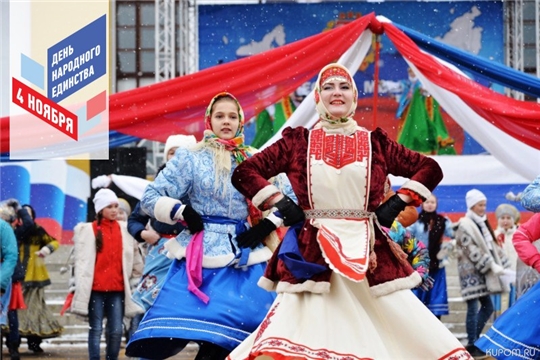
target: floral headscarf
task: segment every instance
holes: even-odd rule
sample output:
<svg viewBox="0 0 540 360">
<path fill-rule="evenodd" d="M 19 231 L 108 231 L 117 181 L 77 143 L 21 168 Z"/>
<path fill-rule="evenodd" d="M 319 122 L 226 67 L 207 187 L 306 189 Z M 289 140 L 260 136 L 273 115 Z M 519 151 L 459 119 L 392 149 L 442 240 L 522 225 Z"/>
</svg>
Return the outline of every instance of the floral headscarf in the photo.
<svg viewBox="0 0 540 360">
<path fill-rule="evenodd" d="M 333 125 L 348 123 L 351 121 L 356 124 L 356 122 L 353 118 L 357 106 L 358 92 L 355 82 L 354 82 L 350 73 L 346 67 L 336 63 L 326 65 L 320 72 L 317 81 L 314 93 L 315 95 L 316 109 L 322 122 L 328 123 L 320 126 L 328 127 L 328 124 Z M 353 101 L 346 117 L 338 118 L 332 115 L 324 105 L 320 95 L 323 86 L 326 82 L 337 80 L 349 83 L 353 90 Z M 337 126 L 342 127 L 342 124 Z"/>
<path fill-rule="evenodd" d="M 237 99 L 231 94 L 227 92 L 223 92 L 216 95 L 210 102 L 205 114 L 205 120 L 204 143 L 211 146 L 219 148 L 224 148 L 232 153 L 238 163 L 240 163 L 252 155 L 251 148 L 244 143 L 244 123 L 245 119 L 243 111 Z M 234 138 L 228 140 L 222 139 L 215 135 L 212 128 L 211 122 L 212 108 L 215 102 L 223 98 L 229 98 L 235 102 L 237 106 L 239 118 L 239 126 Z"/>
</svg>

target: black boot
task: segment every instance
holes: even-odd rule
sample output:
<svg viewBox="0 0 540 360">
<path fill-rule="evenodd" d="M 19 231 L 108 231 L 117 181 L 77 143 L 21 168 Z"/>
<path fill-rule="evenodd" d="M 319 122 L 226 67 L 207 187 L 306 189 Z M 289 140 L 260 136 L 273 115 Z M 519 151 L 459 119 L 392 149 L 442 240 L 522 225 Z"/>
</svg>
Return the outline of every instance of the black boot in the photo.
<svg viewBox="0 0 540 360">
<path fill-rule="evenodd" d="M 7 348 L 8 346 L 9 353 L 11 360 L 20 360 L 20 355 L 18 350 L 18 346 L 16 344 L 12 344 L 8 342 L 7 344 L 6 342 Z"/>
<path fill-rule="evenodd" d="M 195 359 L 196 360 L 224 360 L 230 352 L 230 351 L 212 343 L 204 341 L 199 342 L 199 350 Z"/>
<path fill-rule="evenodd" d="M 28 349 L 34 352 L 35 353 L 43 353 L 44 351 L 40 346 L 41 342 L 41 338 L 37 336 L 28 336 L 27 339 Z"/>
<path fill-rule="evenodd" d="M 40 346 L 40 344 L 29 344 L 27 348 L 35 353 L 43 353 L 44 351 Z"/>
<path fill-rule="evenodd" d="M 466 349 L 472 357 L 476 360 L 486 359 L 489 356 L 473 344 L 470 344 L 466 346 Z"/>
</svg>

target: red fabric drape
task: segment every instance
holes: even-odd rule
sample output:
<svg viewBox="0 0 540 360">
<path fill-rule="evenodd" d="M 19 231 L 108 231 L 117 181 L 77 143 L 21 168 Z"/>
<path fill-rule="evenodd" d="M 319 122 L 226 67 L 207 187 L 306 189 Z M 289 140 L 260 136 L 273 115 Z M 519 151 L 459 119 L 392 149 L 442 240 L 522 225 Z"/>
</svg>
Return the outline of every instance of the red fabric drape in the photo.
<svg viewBox="0 0 540 360">
<path fill-rule="evenodd" d="M 228 91 L 232 93 L 239 99 L 247 118 L 254 116 L 263 109 L 291 93 L 302 84 L 314 77 L 323 66 L 338 59 L 362 33 L 375 15 L 370 14 L 345 25 L 268 51 L 163 82 L 115 94 L 109 96 L 109 129 L 141 138 L 164 142 L 170 134 L 192 134 L 201 140 L 204 127 L 204 112 L 211 98 L 219 92 Z M 1 134 L 1 152 L 7 152 L 9 148 L 9 118 L 0 118 Z M 29 129 L 28 137 L 30 144 L 32 136 L 40 136 Z"/>
<path fill-rule="evenodd" d="M 315 76 L 322 67 L 340 57 L 363 32 L 374 15 L 371 14 L 344 26 L 252 56 L 210 68 L 165 82 L 110 96 L 110 127 L 123 133 L 153 140 L 165 141 L 170 133 L 182 133 L 193 134 L 200 139 L 204 128 L 203 118 L 205 110 L 211 98 L 218 92 L 227 91 L 235 95 L 242 105 L 247 118 L 251 118 L 268 106 L 275 103 Z"/>
</svg>

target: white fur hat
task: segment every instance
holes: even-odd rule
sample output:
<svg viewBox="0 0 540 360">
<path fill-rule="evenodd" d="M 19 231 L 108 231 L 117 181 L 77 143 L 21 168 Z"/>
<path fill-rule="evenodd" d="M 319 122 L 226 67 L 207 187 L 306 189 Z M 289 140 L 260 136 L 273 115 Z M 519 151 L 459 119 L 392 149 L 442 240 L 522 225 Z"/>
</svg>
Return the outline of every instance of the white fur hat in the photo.
<svg viewBox="0 0 540 360">
<path fill-rule="evenodd" d="M 17 214 L 16 214 L 14 209 L 5 202 L 1 202 L 3 203 L 0 203 L 0 218 L 11 224 L 17 217 Z"/>
<path fill-rule="evenodd" d="M 120 198 L 118 198 L 119 207 L 125 212 L 128 217 L 131 213 L 131 207 L 129 203 L 126 199 Z"/>
<path fill-rule="evenodd" d="M 95 213 L 98 214 L 101 210 L 114 203 L 119 203 L 117 195 L 111 190 L 106 188 L 101 188 L 95 195 L 93 199 L 95 209 Z"/>
<path fill-rule="evenodd" d="M 164 152 L 164 156 L 166 157 L 170 149 L 176 147 L 186 147 L 186 148 L 196 144 L 196 140 L 195 136 L 191 135 L 172 135 L 167 138 L 165 145 Z"/>
<path fill-rule="evenodd" d="M 501 204 L 496 208 L 495 213 L 497 219 L 498 219 L 504 215 L 507 215 L 511 217 L 514 221 L 515 222 L 519 220 L 520 216 L 520 214 L 518 210 L 515 206 L 508 204 Z"/>
<path fill-rule="evenodd" d="M 476 189 L 472 189 L 466 193 L 466 201 L 467 209 L 470 209 L 479 202 L 485 200 L 487 200 L 486 196 L 480 191 Z"/>
</svg>

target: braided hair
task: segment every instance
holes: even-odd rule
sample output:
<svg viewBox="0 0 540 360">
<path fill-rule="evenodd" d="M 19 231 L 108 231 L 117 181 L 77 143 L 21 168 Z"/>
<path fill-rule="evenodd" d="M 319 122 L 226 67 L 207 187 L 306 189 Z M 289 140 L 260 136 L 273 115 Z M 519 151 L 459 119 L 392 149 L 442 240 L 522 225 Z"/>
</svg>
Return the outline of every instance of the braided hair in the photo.
<svg viewBox="0 0 540 360">
<path fill-rule="evenodd" d="M 101 210 L 96 216 L 97 225 L 96 238 L 96 253 L 100 253 L 102 251 L 103 247 L 103 236 L 101 227 L 101 223 L 103 219 L 103 215 Z"/>
</svg>

